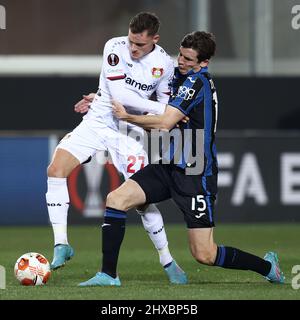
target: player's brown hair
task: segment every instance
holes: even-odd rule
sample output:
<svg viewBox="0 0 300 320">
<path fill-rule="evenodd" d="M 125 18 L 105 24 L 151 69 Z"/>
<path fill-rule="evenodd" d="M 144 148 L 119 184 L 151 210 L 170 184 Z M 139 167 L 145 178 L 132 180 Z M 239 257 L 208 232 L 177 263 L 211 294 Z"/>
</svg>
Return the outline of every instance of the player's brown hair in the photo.
<svg viewBox="0 0 300 320">
<path fill-rule="evenodd" d="M 199 62 L 209 59 L 215 54 L 216 46 L 215 37 L 212 33 L 208 33 L 203 31 L 195 31 L 186 35 L 185 36 L 181 42 L 181 46 L 185 48 L 191 48 L 197 51 L 198 53 L 197 57 Z"/>
<path fill-rule="evenodd" d="M 137 33 L 141 33 L 145 31 L 147 31 L 149 36 L 153 36 L 157 34 L 159 30 L 160 24 L 159 18 L 153 13 L 147 12 L 141 12 L 134 16 L 131 20 L 129 24 L 129 28 L 131 32 L 135 34 Z"/>
</svg>

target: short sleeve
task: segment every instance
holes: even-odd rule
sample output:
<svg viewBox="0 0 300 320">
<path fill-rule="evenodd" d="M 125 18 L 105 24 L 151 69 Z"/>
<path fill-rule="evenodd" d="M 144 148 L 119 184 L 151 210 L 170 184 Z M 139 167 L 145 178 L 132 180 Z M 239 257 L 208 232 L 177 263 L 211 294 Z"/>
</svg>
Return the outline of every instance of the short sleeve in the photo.
<svg viewBox="0 0 300 320">
<path fill-rule="evenodd" d="M 188 115 L 195 105 L 200 103 L 203 99 L 203 83 L 201 79 L 197 77 L 189 76 L 179 87 L 177 91 L 170 98 L 168 105 L 172 106 L 178 109 L 186 115 Z"/>
</svg>

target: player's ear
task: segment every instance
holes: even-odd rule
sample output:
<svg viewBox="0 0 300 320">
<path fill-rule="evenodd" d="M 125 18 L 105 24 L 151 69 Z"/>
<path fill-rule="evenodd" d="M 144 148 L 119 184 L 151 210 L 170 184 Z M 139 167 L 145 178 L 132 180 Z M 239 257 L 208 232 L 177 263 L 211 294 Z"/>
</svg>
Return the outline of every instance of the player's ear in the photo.
<svg viewBox="0 0 300 320">
<path fill-rule="evenodd" d="M 201 69 L 202 68 L 208 66 L 209 62 L 209 60 L 207 59 L 200 62 Z"/>
<path fill-rule="evenodd" d="M 157 34 L 153 36 L 153 43 L 155 44 L 159 41 L 160 37 L 158 34 Z"/>
</svg>

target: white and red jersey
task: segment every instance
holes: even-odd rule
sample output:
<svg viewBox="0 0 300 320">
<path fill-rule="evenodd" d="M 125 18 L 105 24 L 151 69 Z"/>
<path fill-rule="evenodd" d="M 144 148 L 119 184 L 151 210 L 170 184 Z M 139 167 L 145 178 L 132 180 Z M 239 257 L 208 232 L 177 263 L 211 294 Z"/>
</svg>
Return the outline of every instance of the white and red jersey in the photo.
<svg viewBox="0 0 300 320">
<path fill-rule="evenodd" d="M 169 98 L 170 86 L 174 71 L 174 63 L 170 56 L 158 45 L 155 45 L 153 51 L 138 60 L 132 59 L 130 54 L 128 36 L 113 38 L 106 43 L 103 54 L 103 62 L 99 82 L 99 89 L 88 113 L 83 119 L 96 120 L 99 126 L 106 126 L 117 129 L 119 120 L 115 118 L 112 112 L 112 100 L 114 99 L 122 103 L 130 112 L 140 114 L 145 112 L 157 114 L 163 113 Z M 157 100 L 162 104 L 155 103 L 148 98 L 156 91 Z"/>
</svg>

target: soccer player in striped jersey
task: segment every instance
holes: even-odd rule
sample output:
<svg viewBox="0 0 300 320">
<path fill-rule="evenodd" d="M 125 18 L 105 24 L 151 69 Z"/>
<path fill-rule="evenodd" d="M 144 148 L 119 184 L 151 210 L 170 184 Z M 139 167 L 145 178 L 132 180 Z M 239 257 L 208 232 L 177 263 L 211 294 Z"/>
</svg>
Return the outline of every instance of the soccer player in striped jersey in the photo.
<svg viewBox="0 0 300 320">
<path fill-rule="evenodd" d="M 209 60 L 214 55 L 216 46 L 213 34 L 198 31 L 186 35 L 181 42 L 178 59 L 178 67 L 175 72 L 171 96 L 165 111 L 163 115 L 134 115 L 127 112 L 123 105 L 116 101 L 114 103 L 114 112 L 118 118 L 146 129 L 158 129 L 170 131 L 170 145 L 161 154 L 167 154 L 169 158 L 163 157 L 158 164 L 150 164 L 135 174 L 117 189 L 108 195 L 106 211 L 108 213 L 105 222 L 121 229 L 126 217 L 126 211 L 138 205 L 155 203 L 172 198 L 182 212 L 188 229 L 188 234 L 191 253 L 198 262 L 207 265 L 240 270 L 251 270 L 264 276 L 268 281 L 276 283 L 284 283 L 284 277 L 279 267 L 277 253 L 269 252 L 262 258 L 235 248 L 216 244 L 213 237 L 214 219 L 214 203 L 217 192 L 217 177 L 218 173 L 215 137 L 217 118 L 217 98 L 216 89 L 208 71 Z M 79 286 L 90 286 L 121 285 L 120 279 L 113 276 L 116 265 L 106 273 L 99 272 L 92 278 Z M 107 248 L 111 238 L 108 234 L 103 240 L 103 248 Z M 178 128 L 176 126 L 185 116 L 189 116 L 189 121 Z M 114 250 L 119 250 L 120 244 L 115 242 Z M 113 253 L 104 250 L 104 255 L 108 255 Z M 114 216 L 108 217 L 112 212 Z"/>
</svg>

